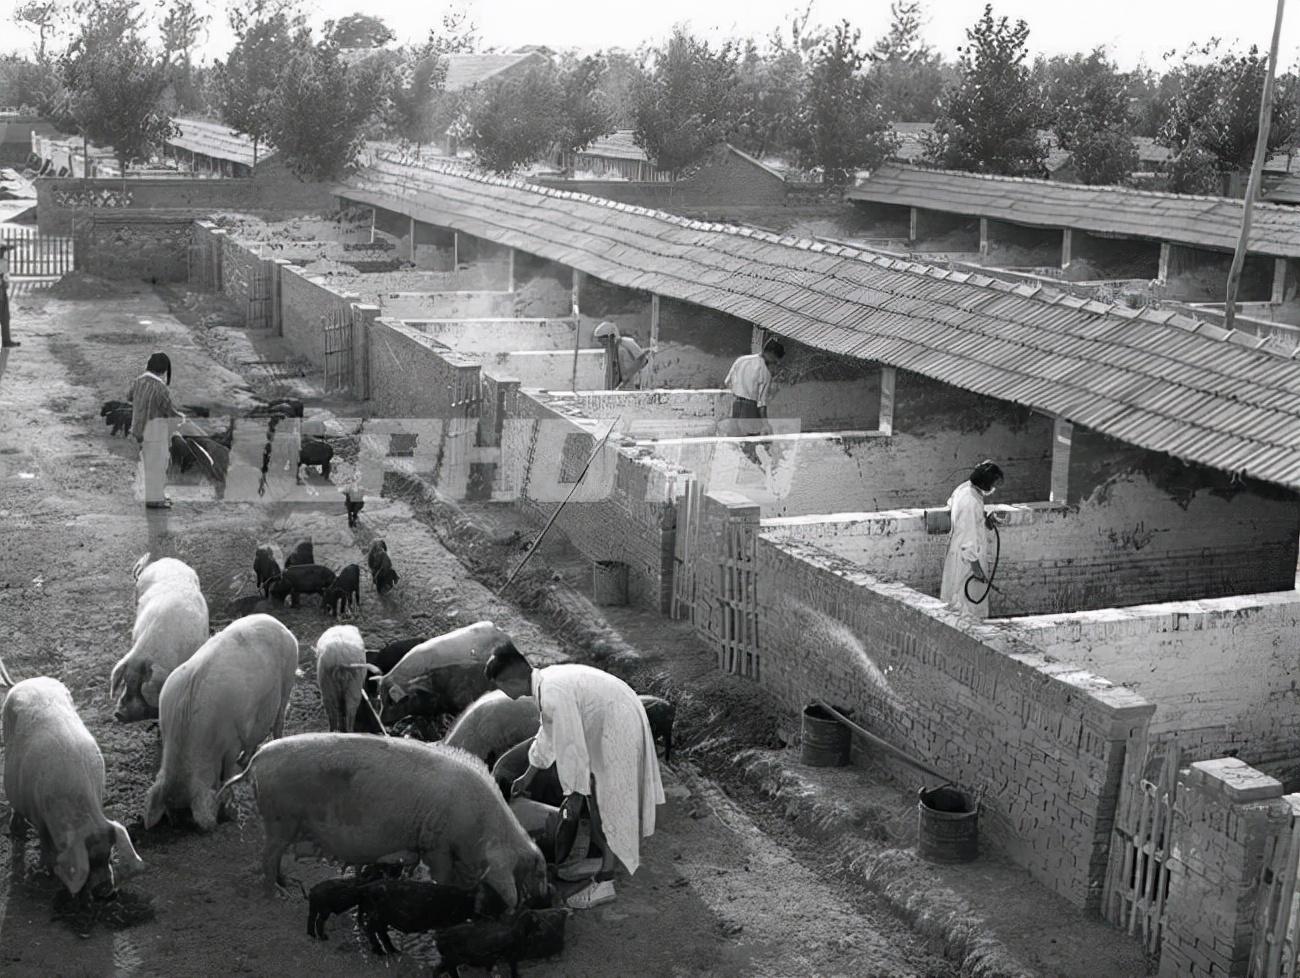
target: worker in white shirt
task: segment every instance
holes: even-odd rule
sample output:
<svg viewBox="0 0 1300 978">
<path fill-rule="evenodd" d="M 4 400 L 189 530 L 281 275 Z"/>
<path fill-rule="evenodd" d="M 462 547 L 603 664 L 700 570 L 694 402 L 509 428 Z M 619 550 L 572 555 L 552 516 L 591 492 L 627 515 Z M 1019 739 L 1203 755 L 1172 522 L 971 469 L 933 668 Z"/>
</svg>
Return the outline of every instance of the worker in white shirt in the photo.
<svg viewBox="0 0 1300 978">
<path fill-rule="evenodd" d="M 770 339 L 764 344 L 761 354 L 753 354 L 739 357 L 732 365 L 724 382 L 733 395 L 731 432 L 736 436 L 750 436 L 771 432 L 767 424 L 767 402 L 772 376 L 771 370 L 783 359 L 785 352 L 783 345 L 775 339 Z"/>
<path fill-rule="evenodd" d="M 612 390 L 622 389 L 631 382 L 648 361 L 651 355 L 649 351 L 644 351 L 633 338 L 622 336 L 617 326 L 610 322 L 601 322 L 593 332 L 593 337 L 601 341 L 606 351 L 606 388 Z"/>
<path fill-rule="evenodd" d="M 19 347 L 20 343 L 12 340 L 10 332 L 10 314 L 8 290 L 9 286 L 10 268 L 8 252 L 11 246 L 6 244 L 0 244 L 0 348 L 6 348 Z"/>
</svg>

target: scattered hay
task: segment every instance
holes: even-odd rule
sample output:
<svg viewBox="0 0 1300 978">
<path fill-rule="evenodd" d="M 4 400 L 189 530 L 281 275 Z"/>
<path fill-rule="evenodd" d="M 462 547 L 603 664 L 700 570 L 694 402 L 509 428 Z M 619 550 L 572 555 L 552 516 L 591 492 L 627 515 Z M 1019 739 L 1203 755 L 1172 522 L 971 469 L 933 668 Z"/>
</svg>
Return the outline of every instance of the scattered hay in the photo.
<svg viewBox="0 0 1300 978">
<path fill-rule="evenodd" d="M 55 897 L 52 918 L 62 923 L 79 936 L 86 937 L 97 927 L 115 931 L 135 927 L 155 920 L 156 912 L 152 899 L 129 889 L 118 888 L 111 897 L 104 899 L 93 898 L 84 892 L 75 897 L 61 887 Z"/>
</svg>

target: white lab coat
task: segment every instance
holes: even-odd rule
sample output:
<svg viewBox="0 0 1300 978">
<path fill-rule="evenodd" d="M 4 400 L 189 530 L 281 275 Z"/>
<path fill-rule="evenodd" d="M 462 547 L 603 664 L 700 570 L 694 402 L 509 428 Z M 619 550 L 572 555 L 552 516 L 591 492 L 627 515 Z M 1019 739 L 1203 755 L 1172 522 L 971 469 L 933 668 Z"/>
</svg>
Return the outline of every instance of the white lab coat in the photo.
<svg viewBox="0 0 1300 978">
<path fill-rule="evenodd" d="M 951 518 L 950 540 L 944 565 L 940 594 L 940 598 L 954 611 L 979 619 L 987 618 L 989 613 L 987 595 L 977 604 L 969 601 L 965 593 L 965 585 L 971 574 L 970 561 L 979 560 L 987 578 L 990 568 L 990 560 L 983 494 L 967 480 L 955 489 L 947 502 Z M 975 596 L 985 595 L 986 584 L 976 581 L 971 584 L 970 591 Z"/>
<path fill-rule="evenodd" d="M 618 678 L 597 668 L 576 664 L 561 664 L 534 671 L 532 693 L 540 706 L 541 726 L 529 754 L 530 765 L 543 769 L 555 762 L 563 792 L 590 795 L 594 782 L 604 835 L 611 851 L 631 875 L 639 866 L 639 839 L 654 834 L 656 807 L 665 801 L 654 741 L 645 710 L 636 693 Z"/>
</svg>

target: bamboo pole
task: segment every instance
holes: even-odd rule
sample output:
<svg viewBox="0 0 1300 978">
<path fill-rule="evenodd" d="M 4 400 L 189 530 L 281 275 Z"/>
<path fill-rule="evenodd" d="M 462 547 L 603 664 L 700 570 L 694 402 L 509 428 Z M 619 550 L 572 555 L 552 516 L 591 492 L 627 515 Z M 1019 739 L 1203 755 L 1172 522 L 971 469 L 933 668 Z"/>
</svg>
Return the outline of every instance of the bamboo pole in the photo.
<svg viewBox="0 0 1300 978">
<path fill-rule="evenodd" d="M 1274 81 L 1284 9 L 1285 0 L 1277 0 L 1276 15 L 1265 79 L 1262 89 L 1257 137 L 1248 186 L 1243 208 L 1242 222 L 1227 284 L 1224 326 L 1229 330 L 1234 328 L 1237 297 L 1251 223 L 1253 203 L 1258 193 L 1264 159 L 1266 155 L 1271 121 Z"/>
</svg>

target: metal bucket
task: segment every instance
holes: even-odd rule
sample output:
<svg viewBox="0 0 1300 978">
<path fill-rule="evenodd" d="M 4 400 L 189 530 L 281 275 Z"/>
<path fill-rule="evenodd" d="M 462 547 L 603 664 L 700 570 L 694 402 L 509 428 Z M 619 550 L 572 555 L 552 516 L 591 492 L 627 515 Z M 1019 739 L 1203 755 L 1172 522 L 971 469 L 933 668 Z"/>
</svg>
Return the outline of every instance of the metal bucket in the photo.
<svg viewBox="0 0 1300 978">
<path fill-rule="evenodd" d="M 918 806 L 918 837 L 917 850 L 922 859 L 936 863 L 964 863 L 974 861 L 978 856 L 978 803 L 973 804 L 965 793 L 950 784 L 931 789 L 920 788 Z"/>
<path fill-rule="evenodd" d="M 817 704 L 806 706 L 802 715 L 801 744 L 801 762 L 809 766 L 820 767 L 834 767 L 845 766 L 850 762 L 851 736 L 849 728 L 835 719 Z M 834 707 L 844 716 L 851 717 L 851 710 Z"/>
</svg>

